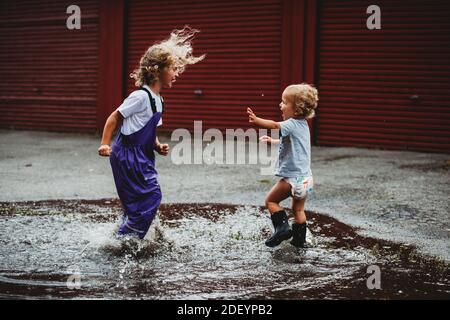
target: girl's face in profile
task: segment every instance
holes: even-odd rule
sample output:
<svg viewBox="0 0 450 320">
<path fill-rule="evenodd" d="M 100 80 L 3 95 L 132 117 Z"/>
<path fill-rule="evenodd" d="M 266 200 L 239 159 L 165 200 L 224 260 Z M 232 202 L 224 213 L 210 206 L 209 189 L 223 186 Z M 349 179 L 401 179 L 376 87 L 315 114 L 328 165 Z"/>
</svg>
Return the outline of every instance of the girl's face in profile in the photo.
<svg viewBox="0 0 450 320">
<path fill-rule="evenodd" d="M 283 120 L 287 120 L 291 118 L 296 117 L 297 115 L 295 111 L 293 99 L 292 94 L 290 94 L 285 90 L 282 95 L 282 100 L 280 104 L 280 109 L 282 113 Z"/>
<path fill-rule="evenodd" d="M 164 68 L 162 72 L 161 73 L 160 77 L 163 89 L 164 88 L 171 88 L 173 84 L 178 76 L 178 69 L 174 67 L 170 67 L 168 68 Z"/>
</svg>

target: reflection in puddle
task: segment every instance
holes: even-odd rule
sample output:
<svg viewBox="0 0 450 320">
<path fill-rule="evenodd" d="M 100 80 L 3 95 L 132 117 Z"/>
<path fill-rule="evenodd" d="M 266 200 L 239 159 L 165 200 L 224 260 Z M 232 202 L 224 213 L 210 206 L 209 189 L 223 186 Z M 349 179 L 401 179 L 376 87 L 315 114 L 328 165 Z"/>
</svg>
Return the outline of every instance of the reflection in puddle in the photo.
<svg viewBox="0 0 450 320">
<path fill-rule="evenodd" d="M 1 248 L 0 275 L 0 298 L 141 298 L 164 299 L 235 299 L 266 298 L 289 299 L 318 298 L 322 299 L 355 298 L 450 298 L 450 283 L 448 265 L 419 255 L 409 246 L 359 236 L 354 229 L 329 217 L 314 213 L 307 213 L 313 237 L 309 237 L 312 248 L 297 250 L 287 242 L 274 249 L 267 248 L 263 242 L 271 232 L 270 220 L 264 210 L 258 207 L 209 204 L 162 204 L 159 216 L 160 220 L 153 224 L 151 233 L 143 241 L 114 237 L 121 210 L 117 200 L 96 201 L 51 201 L 15 203 L 0 203 Z M 381 290 L 369 290 L 366 286 L 368 265 L 379 265 L 381 272 Z"/>
</svg>

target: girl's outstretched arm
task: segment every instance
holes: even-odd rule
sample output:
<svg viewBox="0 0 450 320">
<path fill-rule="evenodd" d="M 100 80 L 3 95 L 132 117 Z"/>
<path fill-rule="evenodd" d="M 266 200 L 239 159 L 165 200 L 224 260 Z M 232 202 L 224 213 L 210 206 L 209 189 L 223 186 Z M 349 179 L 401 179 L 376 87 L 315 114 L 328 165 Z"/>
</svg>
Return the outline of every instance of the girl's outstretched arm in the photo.
<svg viewBox="0 0 450 320">
<path fill-rule="evenodd" d="M 158 138 L 159 137 L 156 137 L 155 142 L 155 148 L 154 148 L 160 155 L 167 156 L 169 152 L 169 148 L 170 149 L 168 144 L 161 144 Z"/>
<path fill-rule="evenodd" d="M 257 117 L 252 110 L 253 109 L 247 108 L 247 113 L 249 117 L 249 122 L 254 124 L 257 126 L 267 129 L 280 129 L 281 127 L 279 123 L 278 122 Z"/>
<path fill-rule="evenodd" d="M 114 132 L 121 124 L 123 120 L 123 116 L 116 110 L 110 115 L 106 121 L 104 128 L 101 142 L 101 146 L 99 147 L 98 152 L 100 156 L 108 156 L 110 155 L 112 150 L 110 146 L 112 138 Z"/>
</svg>

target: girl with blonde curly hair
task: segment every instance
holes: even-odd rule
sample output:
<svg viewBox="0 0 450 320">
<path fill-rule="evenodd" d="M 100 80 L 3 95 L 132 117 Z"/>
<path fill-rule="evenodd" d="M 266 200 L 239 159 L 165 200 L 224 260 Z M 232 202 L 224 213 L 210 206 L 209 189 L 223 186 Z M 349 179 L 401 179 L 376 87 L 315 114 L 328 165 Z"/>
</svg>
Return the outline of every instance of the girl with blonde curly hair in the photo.
<svg viewBox="0 0 450 320">
<path fill-rule="evenodd" d="M 285 240 L 293 238 L 290 243 L 298 248 L 305 247 L 307 227 L 304 209 L 307 195 L 311 194 L 313 187 L 313 178 L 310 166 L 311 156 L 310 131 L 306 119 L 313 118 L 318 102 L 318 91 L 311 85 L 304 83 L 288 86 L 283 92 L 280 107 L 284 122 L 277 122 L 257 117 L 251 109 L 247 107 L 247 113 L 249 117 L 249 122 L 266 129 L 279 129 L 281 134 L 280 140 L 265 136 L 259 138 L 263 142 L 274 144 L 280 144 L 278 161 L 275 170 L 275 175 L 281 178 L 273 187 L 266 197 L 266 205 L 271 215 L 271 219 L 275 230 L 273 234 L 265 243 L 268 247 L 275 247 Z M 295 220 L 291 229 L 289 225 L 287 215 L 279 203 L 292 195 L 292 208 Z"/>
<path fill-rule="evenodd" d="M 187 26 L 180 30 L 174 30 L 166 40 L 156 43 L 148 48 L 140 60 L 139 65 L 129 76 L 135 80 L 135 84 L 139 89 L 131 93 L 123 102 L 108 118 L 104 127 L 101 143 L 98 152 L 100 156 L 109 156 L 117 191 L 124 210 L 123 221 L 118 231 L 118 235 L 131 235 L 144 238 L 155 216 L 161 201 L 162 195 L 157 179 L 157 173 L 155 169 L 155 151 L 165 157 L 169 151 L 169 145 L 160 143 L 156 135 L 156 127 L 162 124 L 161 118 L 163 113 L 164 102 L 161 96 L 161 90 L 171 88 L 177 77 L 184 72 L 186 66 L 197 63 L 203 59 L 204 55 L 198 57 L 194 56 L 191 42 L 198 31 Z M 120 126 L 120 130 L 112 146 L 111 142 L 113 133 Z"/>
</svg>

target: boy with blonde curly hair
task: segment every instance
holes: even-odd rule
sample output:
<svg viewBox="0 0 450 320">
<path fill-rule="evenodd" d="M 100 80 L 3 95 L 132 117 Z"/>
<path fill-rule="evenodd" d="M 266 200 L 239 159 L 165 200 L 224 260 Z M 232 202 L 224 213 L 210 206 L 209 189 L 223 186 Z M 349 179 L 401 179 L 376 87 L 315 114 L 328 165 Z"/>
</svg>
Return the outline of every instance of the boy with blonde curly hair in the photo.
<svg viewBox="0 0 450 320">
<path fill-rule="evenodd" d="M 318 91 L 311 85 L 303 83 L 289 86 L 283 92 L 280 107 L 284 121 L 278 122 L 257 117 L 251 109 L 247 107 L 247 113 L 249 117 L 249 122 L 266 129 L 279 129 L 281 134 L 280 140 L 265 136 L 259 138 L 263 142 L 274 144 L 280 144 L 278 161 L 275 170 L 275 175 L 281 178 L 273 187 L 266 197 L 265 204 L 271 215 L 271 219 L 275 230 L 272 236 L 266 240 L 265 244 L 270 247 L 275 247 L 285 240 L 293 238 L 290 243 L 298 248 L 305 247 L 307 229 L 306 216 L 304 211 L 306 198 L 313 190 L 313 178 L 310 166 L 311 158 L 311 148 L 309 127 L 306 119 L 313 117 L 318 103 Z M 295 220 L 291 231 L 286 213 L 279 203 L 292 195 L 292 208 Z"/>
<path fill-rule="evenodd" d="M 195 57 L 192 52 L 191 40 L 198 31 L 186 26 L 183 30 L 174 30 L 168 39 L 150 46 L 140 60 L 139 67 L 130 74 L 139 90 L 132 92 L 117 109 L 107 119 L 98 153 L 102 156 L 109 156 L 117 191 L 124 210 L 123 221 L 118 231 L 118 235 L 132 235 L 144 238 L 155 216 L 161 201 L 162 196 L 155 167 L 155 151 L 165 156 L 169 153 L 169 145 L 161 144 L 156 135 L 156 127 L 162 124 L 161 118 L 164 106 L 163 100 L 160 94 L 161 90 L 171 88 L 176 79 L 184 70 L 187 65 L 194 64 L 202 60 L 205 56 Z M 120 130 L 112 146 L 110 146 L 113 133 L 120 126 Z"/>
</svg>

